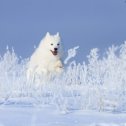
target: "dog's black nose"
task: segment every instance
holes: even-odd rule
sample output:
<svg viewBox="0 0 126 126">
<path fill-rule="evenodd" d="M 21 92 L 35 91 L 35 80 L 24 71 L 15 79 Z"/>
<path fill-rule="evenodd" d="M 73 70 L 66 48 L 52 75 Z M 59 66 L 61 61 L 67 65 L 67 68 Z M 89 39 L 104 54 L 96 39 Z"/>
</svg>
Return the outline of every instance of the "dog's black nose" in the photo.
<svg viewBox="0 0 126 126">
<path fill-rule="evenodd" d="M 59 48 L 54 48 L 55 51 L 59 50 L 57 49 Z"/>
</svg>

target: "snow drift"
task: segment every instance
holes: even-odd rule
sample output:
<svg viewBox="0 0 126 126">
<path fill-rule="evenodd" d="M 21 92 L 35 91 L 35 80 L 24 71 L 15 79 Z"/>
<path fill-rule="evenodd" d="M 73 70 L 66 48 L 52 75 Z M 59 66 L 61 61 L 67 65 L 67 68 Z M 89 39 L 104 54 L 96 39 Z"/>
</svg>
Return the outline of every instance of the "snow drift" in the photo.
<svg viewBox="0 0 126 126">
<path fill-rule="evenodd" d="M 37 78 L 34 82 L 27 82 L 26 75 L 27 64 L 30 59 L 23 59 L 17 56 L 13 49 L 7 49 L 4 55 L 0 55 L 0 104 L 2 105 L 19 104 L 32 106 L 55 105 L 59 110 L 64 112 L 69 111 L 74 109 L 78 110 L 83 109 L 102 111 L 117 111 L 124 112 L 126 109 L 126 41 L 124 43 L 118 46 L 113 46 L 109 47 L 104 54 L 100 54 L 97 48 L 92 49 L 87 57 L 88 62 L 83 61 L 83 63 L 77 63 L 74 60 L 68 63 L 68 60 L 76 55 L 76 50 L 78 47 L 68 50 L 68 56 L 64 62 L 66 64 L 64 73 L 60 76 L 56 77 L 51 76 L 51 81 L 45 81 L 41 78 Z M 36 88 L 35 83 L 42 83 L 41 86 Z"/>
</svg>

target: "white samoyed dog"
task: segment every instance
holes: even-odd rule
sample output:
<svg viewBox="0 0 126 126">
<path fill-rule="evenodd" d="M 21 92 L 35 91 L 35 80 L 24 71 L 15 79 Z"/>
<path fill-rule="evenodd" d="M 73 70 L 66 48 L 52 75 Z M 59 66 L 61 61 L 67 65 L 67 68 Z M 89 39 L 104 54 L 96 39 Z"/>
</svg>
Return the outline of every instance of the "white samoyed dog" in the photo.
<svg viewBox="0 0 126 126">
<path fill-rule="evenodd" d="M 61 45 L 61 41 L 59 33 L 58 33 L 55 35 L 50 35 L 50 34 L 48 31 L 45 36 L 41 41 L 38 47 L 32 55 L 28 64 L 27 75 L 27 80 L 32 80 L 35 76 L 39 76 L 40 77 L 42 75 L 47 76 L 51 73 L 52 74 L 58 74 L 62 73 L 63 69 L 63 65 L 61 60 L 62 52 Z"/>
</svg>

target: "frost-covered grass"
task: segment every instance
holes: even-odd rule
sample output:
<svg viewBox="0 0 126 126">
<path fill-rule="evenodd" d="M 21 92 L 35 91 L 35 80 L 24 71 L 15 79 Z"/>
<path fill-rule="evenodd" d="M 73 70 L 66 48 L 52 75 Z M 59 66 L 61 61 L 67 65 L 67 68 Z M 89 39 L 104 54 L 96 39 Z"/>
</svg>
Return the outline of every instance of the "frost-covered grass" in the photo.
<svg viewBox="0 0 126 126">
<path fill-rule="evenodd" d="M 7 50 L 3 56 L 0 56 L 0 105 L 13 104 L 21 104 L 35 106 L 52 105 L 56 106 L 59 111 L 66 112 L 74 109 L 79 110 L 86 110 L 109 111 L 115 111 L 124 112 L 126 109 L 126 42 L 121 45 L 115 46 L 114 45 L 108 48 L 104 54 L 100 54 L 97 48 L 92 49 L 87 57 L 88 58 L 88 62 L 83 61 L 83 63 L 77 63 L 74 60 L 69 63 L 67 62 L 70 58 L 75 56 L 76 52 L 75 51 L 78 47 L 68 50 L 68 56 L 65 61 L 66 66 L 64 71 L 62 75 L 57 77 L 51 77 L 49 81 L 39 77 L 33 82 L 28 82 L 26 78 L 26 71 L 27 67 L 28 59 L 23 59 L 17 56 L 13 49 L 11 50 L 7 49 Z M 42 86 L 35 86 L 39 84 Z"/>
</svg>

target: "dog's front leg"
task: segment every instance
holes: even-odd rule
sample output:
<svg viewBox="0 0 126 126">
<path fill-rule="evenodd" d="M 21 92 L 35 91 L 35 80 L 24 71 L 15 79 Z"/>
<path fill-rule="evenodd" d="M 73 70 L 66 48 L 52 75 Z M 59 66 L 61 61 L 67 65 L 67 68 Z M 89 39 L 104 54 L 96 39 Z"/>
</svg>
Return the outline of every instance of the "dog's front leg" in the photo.
<svg viewBox="0 0 126 126">
<path fill-rule="evenodd" d="M 56 72 L 61 73 L 63 72 L 63 65 L 61 61 L 59 59 L 56 64 Z"/>
</svg>

